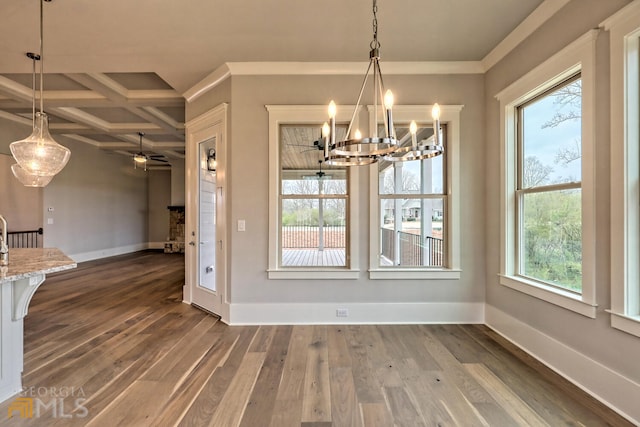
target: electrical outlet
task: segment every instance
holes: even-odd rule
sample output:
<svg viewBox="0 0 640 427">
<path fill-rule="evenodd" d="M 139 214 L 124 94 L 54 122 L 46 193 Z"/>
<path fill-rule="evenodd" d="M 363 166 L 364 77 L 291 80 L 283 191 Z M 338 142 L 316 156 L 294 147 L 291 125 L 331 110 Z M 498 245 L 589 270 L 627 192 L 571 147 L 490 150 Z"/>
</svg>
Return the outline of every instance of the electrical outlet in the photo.
<svg viewBox="0 0 640 427">
<path fill-rule="evenodd" d="M 245 220 L 242 219 L 237 221 L 237 231 L 242 232 L 246 231 L 246 224 Z"/>
<path fill-rule="evenodd" d="M 339 308 L 341 309 L 336 309 L 336 317 L 347 317 L 349 316 L 349 312 L 348 309 L 344 308 Z"/>
</svg>

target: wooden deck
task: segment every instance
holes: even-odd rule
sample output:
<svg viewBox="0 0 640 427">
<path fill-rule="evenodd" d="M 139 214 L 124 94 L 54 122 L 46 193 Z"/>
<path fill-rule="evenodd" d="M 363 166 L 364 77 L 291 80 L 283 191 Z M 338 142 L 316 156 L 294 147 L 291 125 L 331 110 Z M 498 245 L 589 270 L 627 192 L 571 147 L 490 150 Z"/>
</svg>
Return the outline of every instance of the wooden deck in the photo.
<svg viewBox="0 0 640 427">
<path fill-rule="evenodd" d="M 316 267 L 321 266 L 326 267 L 345 266 L 345 249 L 324 249 L 322 252 L 315 249 L 282 249 L 282 266 L 292 267 L 301 266 L 312 266 Z"/>
<path fill-rule="evenodd" d="M 19 412 L 9 410 L 14 398 L 0 404 L 0 426 L 133 426 L 333 427 L 446 426 L 632 426 L 626 421 L 483 325 L 309 325 L 287 326 L 226 326 L 214 317 L 181 302 L 184 279 L 184 259 L 181 255 L 146 252 L 80 264 L 78 269 L 50 275 L 34 297 L 25 321 L 25 395 L 50 406 L 44 408 L 35 403 L 32 418 L 20 418 Z"/>
</svg>

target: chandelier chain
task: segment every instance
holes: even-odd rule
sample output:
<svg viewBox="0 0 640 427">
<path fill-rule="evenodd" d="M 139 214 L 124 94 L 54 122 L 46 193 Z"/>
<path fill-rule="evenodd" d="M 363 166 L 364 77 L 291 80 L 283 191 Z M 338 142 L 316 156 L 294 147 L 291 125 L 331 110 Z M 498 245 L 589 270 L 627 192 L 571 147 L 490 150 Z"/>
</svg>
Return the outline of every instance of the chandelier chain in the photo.
<svg viewBox="0 0 640 427">
<path fill-rule="evenodd" d="M 373 0 L 373 20 L 372 24 L 373 30 L 373 39 L 371 43 L 370 44 L 371 49 L 376 49 L 380 48 L 380 44 L 378 40 L 378 30 L 377 13 L 378 9 L 377 4 L 377 0 Z"/>
</svg>

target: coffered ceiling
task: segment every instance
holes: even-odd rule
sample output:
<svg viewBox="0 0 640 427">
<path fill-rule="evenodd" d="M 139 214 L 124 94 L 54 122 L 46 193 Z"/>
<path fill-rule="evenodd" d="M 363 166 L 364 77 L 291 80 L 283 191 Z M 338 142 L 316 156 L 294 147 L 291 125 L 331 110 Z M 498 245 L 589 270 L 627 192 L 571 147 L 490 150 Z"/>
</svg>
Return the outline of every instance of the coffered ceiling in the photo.
<svg viewBox="0 0 640 427">
<path fill-rule="evenodd" d="M 162 154 L 169 160 L 184 157 L 184 92 L 226 62 L 268 61 L 273 62 L 366 62 L 371 34 L 371 0 L 326 0 L 319 2 L 292 0 L 187 0 L 112 0 L 106 1 L 54 0 L 44 4 L 45 70 L 45 110 L 50 116 L 51 132 L 100 148 L 128 155 L 138 151 L 139 131 L 145 132 L 143 151 L 147 154 Z M 441 61 L 481 61 L 537 7 L 552 0 L 378 0 L 379 35 L 383 61 L 416 62 Z M 1 0 L 0 5 L 0 118 L 31 125 L 31 61 L 24 53 L 38 51 L 39 0 Z"/>
</svg>

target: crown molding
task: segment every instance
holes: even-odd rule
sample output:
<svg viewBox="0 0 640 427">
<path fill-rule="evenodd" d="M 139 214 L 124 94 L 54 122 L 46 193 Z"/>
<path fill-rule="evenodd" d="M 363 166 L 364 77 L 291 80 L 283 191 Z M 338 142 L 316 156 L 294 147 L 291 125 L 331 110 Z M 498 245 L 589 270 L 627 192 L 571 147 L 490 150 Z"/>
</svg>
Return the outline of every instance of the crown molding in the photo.
<svg viewBox="0 0 640 427">
<path fill-rule="evenodd" d="M 241 76 L 260 75 L 264 76 L 283 75 L 363 75 L 367 68 L 369 62 L 230 62 L 224 64 L 203 79 L 183 94 L 187 102 L 191 102 L 232 76 Z M 485 70 L 479 61 L 420 62 L 419 62 L 387 62 L 383 64 L 384 75 L 423 75 L 446 74 L 483 74 Z"/>
</svg>

